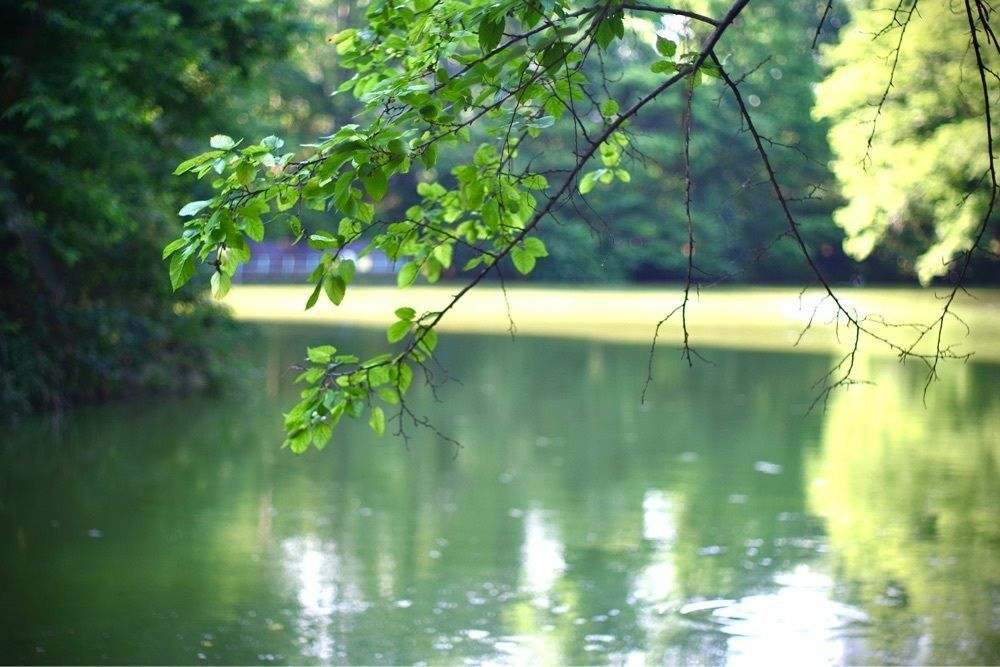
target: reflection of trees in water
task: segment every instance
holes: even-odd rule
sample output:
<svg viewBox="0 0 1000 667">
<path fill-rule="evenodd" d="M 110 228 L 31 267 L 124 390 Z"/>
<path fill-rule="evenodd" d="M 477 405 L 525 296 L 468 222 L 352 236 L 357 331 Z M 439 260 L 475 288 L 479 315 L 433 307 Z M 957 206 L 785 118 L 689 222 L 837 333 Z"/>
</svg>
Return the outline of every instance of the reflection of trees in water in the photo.
<svg viewBox="0 0 1000 667">
<path fill-rule="evenodd" d="M 417 429 L 408 451 L 395 439 L 376 440 L 364 426 L 346 422 L 327 451 L 296 457 L 280 451 L 280 410 L 290 405 L 292 370 L 309 329 L 267 332 L 268 372 L 282 386 L 218 401 L 187 401 L 75 413 L 61 436 L 26 430 L 8 446 L 0 472 L 2 527 L 23 526 L 29 554 L 10 560 L 9 577 L 26 576 L 28 555 L 40 564 L 33 572 L 46 599 L 90 598 L 96 620 L 132 616 L 131 639 L 65 641 L 65 661 L 113 646 L 123 661 L 135 661 L 140 641 L 178 662 L 194 662 L 199 651 L 222 661 L 260 662 L 272 654 L 293 662 L 410 663 L 429 657 L 449 662 L 506 655 L 512 660 L 591 663 L 636 652 L 647 659 L 671 662 L 720 662 L 751 648 L 728 631 L 741 612 L 791 599 L 823 600 L 829 591 L 812 576 L 825 536 L 810 512 L 845 509 L 851 524 L 871 520 L 845 529 L 832 522 L 834 549 L 847 552 L 846 580 L 861 582 L 852 602 L 903 589 L 911 606 L 928 598 L 894 550 L 933 547 L 957 564 L 921 572 L 941 608 L 956 609 L 947 594 L 976 614 L 986 609 L 972 597 L 991 583 L 987 522 L 995 517 L 996 455 L 985 444 L 1000 411 L 990 375 L 973 366 L 932 390 L 934 425 L 891 415 L 919 402 L 921 386 L 893 365 L 871 369 L 887 379 L 864 400 L 847 393 L 827 414 L 801 418 L 811 398 L 804 389 L 826 369 L 819 357 L 706 351 L 716 365 L 690 369 L 661 352 L 646 408 L 638 405 L 646 348 L 519 337 L 514 343 L 481 337 L 451 336 L 442 352 L 447 369 L 463 383 L 444 386 L 440 405 L 426 391 L 416 392 L 413 407 L 465 446 L 460 451 Z M 45 543 L 41 532 L 51 515 L 105 532 L 102 541 Z M 867 607 L 877 633 L 919 634 L 899 607 Z M 12 629 L 75 622 L 72 610 L 49 604 Z M 833 501 L 812 488 L 807 506 L 801 484 L 831 464 L 844 481 L 824 472 Z M 971 567 L 976 559 L 985 564 L 959 597 L 960 583 L 934 573 Z M 909 508 L 898 536 L 883 541 L 877 530 L 900 508 Z M 885 576 L 856 577 L 869 549 L 886 563 Z M 888 472 L 913 478 L 890 500 L 880 499 Z M 151 621 L 151 612 L 178 617 L 165 623 L 185 640 L 164 648 L 164 623 Z M 728 605 L 681 615 L 678 610 L 696 599 Z M 922 534 L 948 535 L 968 547 L 942 547 Z M 966 630 L 984 642 L 989 636 L 988 616 Z M 77 574 L 80 567 L 100 574 L 98 592 Z M 873 432 L 864 446 L 849 446 L 866 423 Z M 354 347 L 364 347 L 367 334 L 345 330 Z M 964 405 L 973 405 L 979 419 L 955 418 Z M 73 556 L 62 567 L 52 563 L 59 548 Z M 934 522 L 912 508 L 937 507 Z M 859 484 L 848 472 L 873 469 Z M 911 551 L 903 560 L 916 567 L 922 555 Z"/>
<path fill-rule="evenodd" d="M 463 382 L 462 394 L 473 397 L 458 408 L 463 413 L 484 405 L 477 423 L 456 419 L 465 448 L 458 454 L 459 465 L 471 470 L 487 466 L 486 480 L 513 472 L 511 505 L 551 512 L 552 531 L 562 541 L 566 570 L 554 587 L 572 601 L 572 611 L 548 624 L 566 629 L 561 648 L 566 659 L 586 660 L 587 637 L 601 635 L 590 621 L 616 611 L 615 629 L 629 646 L 648 646 L 659 653 L 674 645 L 674 655 L 703 656 L 705 634 L 678 627 L 672 615 L 690 597 L 740 596 L 757 589 L 772 573 L 814 556 L 813 544 L 803 547 L 790 538 L 813 536 L 816 529 L 805 518 L 800 484 L 802 444 L 817 441 L 819 420 L 800 418 L 808 401 L 800 390 L 823 371 L 823 359 L 711 352 L 719 365 L 690 370 L 677 364 L 660 368 L 646 408 L 637 405 L 642 381 L 632 370 L 643 366 L 645 348 L 521 338 L 514 345 L 489 345 L 490 356 L 460 350 L 450 367 Z M 675 523 L 671 540 L 649 534 L 651 491 L 671 498 L 667 520 Z M 779 461 L 785 471 L 776 477 L 759 473 L 753 464 L 758 460 Z M 536 628 L 545 626 L 545 611 L 530 612 Z M 487 348 L 475 339 L 462 339 L 464 345 Z M 675 651 L 687 641 L 691 653 Z M 455 406 L 454 392 L 446 397 L 450 408 Z M 449 415 L 443 411 L 434 418 L 447 422 Z M 592 606 L 584 604 L 595 589 Z"/>
<path fill-rule="evenodd" d="M 676 612 L 688 599 L 725 596 L 737 598 L 760 589 L 772 574 L 815 554 L 795 540 L 815 532 L 804 516 L 799 480 L 801 444 L 815 441 L 818 419 L 801 419 L 806 402 L 800 390 L 825 369 L 821 358 L 710 352 L 717 365 L 691 370 L 669 361 L 661 364 L 646 406 L 639 406 L 645 348 L 521 337 L 514 343 L 478 337 L 452 337 L 442 353 L 445 366 L 461 383 L 443 387 L 444 406 L 422 392 L 412 406 L 465 445 L 459 452 L 417 429 L 409 451 L 349 425 L 316 466 L 324 471 L 319 477 L 296 476 L 282 484 L 274 502 L 281 507 L 313 507 L 323 497 L 331 508 L 327 524 L 307 529 L 334 543 L 344 565 L 336 577 L 357 577 L 357 596 L 369 607 L 352 618 L 355 632 L 341 636 L 347 657 L 370 660 L 371 641 L 363 639 L 414 618 L 422 619 L 425 638 L 407 632 L 406 649 L 396 639 L 395 659 L 404 662 L 447 649 L 451 655 L 481 655 L 486 648 L 470 640 L 486 629 L 493 643 L 516 635 L 514 646 L 531 646 L 532 654 L 586 662 L 599 655 L 639 652 L 688 658 L 725 652 L 726 636 L 677 623 Z M 782 475 L 766 475 L 754 469 L 760 460 L 779 463 Z"/>
<path fill-rule="evenodd" d="M 862 388 L 837 395 L 825 419 L 823 446 L 809 463 L 809 507 L 826 518 L 834 559 L 847 598 L 864 606 L 874 620 L 871 662 L 963 663 L 991 663 L 1000 658 L 1000 633 L 996 611 L 1000 602 L 1000 424 L 1000 394 L 997 390 L 996 366 L 974 365 L 952 368 L 931 388 L 924 408 L 922 374 L 889 361 L 867 361 L 866 375 L 880 379 L 877 389 Z"/>
</svg>

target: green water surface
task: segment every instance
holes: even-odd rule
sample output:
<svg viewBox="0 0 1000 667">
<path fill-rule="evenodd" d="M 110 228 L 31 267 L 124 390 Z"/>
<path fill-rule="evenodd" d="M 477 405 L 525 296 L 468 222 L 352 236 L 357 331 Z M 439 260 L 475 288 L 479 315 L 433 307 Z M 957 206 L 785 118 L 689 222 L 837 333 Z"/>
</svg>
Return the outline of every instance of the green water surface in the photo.
<svg viewBox="0 0 1000 667">
<path fill-rule="evenodd" d="M 448 336 L 442 340 L 441 402 L 423 388 L 410 405 L 462 448 L 407 422 L 408 439 L 376 438 L 363 425 L 343 424 L 326 451 L 297 456 L 281 449 L 280 414 L 295 401 L 291 366 L 308 343 L 332 342 L 375 354 L 381 344 L 379 331 L 264 327 L 245 389 L 230 397 L 161 400 L 84 409 L 22 425 L 0 436 L 0 663 L 315 664 L 861 664 L 884 663 L 985 664 L 1000 662 L 1000 378 L 997 366 L 973 364 L 951 367 L 923 402 L 923 373 L 892 361 L 859 361 L 861 375 L 878 383 L 835 395 L 825 410 L 805 414 L 830 357 L 704 350 L 711 363 L 688 368 L 670 349 L 661 349 L 645 404 L 639 404 L 649 351 L 644 347 L 549 339 Z"/>
</svg>

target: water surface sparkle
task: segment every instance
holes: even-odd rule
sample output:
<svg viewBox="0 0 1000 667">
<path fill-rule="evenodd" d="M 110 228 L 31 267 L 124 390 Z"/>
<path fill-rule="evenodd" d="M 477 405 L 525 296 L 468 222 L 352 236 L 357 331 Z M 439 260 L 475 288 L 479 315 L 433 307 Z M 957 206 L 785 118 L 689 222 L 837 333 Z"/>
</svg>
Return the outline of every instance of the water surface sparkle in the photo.
<svg viewBox="0 0 1000 667">
<path fill-rule="evenodd" d="M 325 452 L 296 457 L 280 450 L 280 415 L 295 397 L 286 370 L 317 331 L 270 328 L 259 344 L 262 379 L 239 397 L 155 402 L 79 410 L 57 427 L 39 420 L 4 435 L 0 455 L 0 663 L 64 663 L 526 664 L 750 664 L 993 663 L 1000 660 L 1000 378 L 995 366 L 969 364 L 944 377 L 924 409 L 920 374 L 889 361 L 858 361 L 879 386 L 836 395 L 825 413 L 806 415 L 808 388 L 829 366 L 826 357 L 707 350 L 715 365 L 691 369 L 661 358 L 645 406 L 639 405 L 647 348 L 596 342 L 449 336 L 441 360 L 462 383 L 442 388 L 443 404 L 418 390 L 411 406 L 463 444 L 461 451 L 417 430 L 408 450 L 394 439 L 376 440 L 363 425 L 345 424 Z M 363 351 L 380 344 L 363 331 L 334 332 Z"/>
</svg>

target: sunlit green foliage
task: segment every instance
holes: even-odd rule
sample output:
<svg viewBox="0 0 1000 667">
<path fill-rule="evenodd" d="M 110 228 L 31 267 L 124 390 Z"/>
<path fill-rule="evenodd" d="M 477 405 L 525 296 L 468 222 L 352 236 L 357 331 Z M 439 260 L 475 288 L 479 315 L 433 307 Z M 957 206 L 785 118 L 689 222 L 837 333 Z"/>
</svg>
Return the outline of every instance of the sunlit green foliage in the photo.
<svg viewBox="0 0 1000 667">
<path fill-rule="evenodd" d="M 340 90 L 352 92 L 370 112 L 366 124 L 347 124 L 312 146 L 312 154 L 296 161 L 276 136 L 247 147 L 222 134 L 212 138 L 211 149 L 180 164 L 175 173 L 211 178 L 215 196 L 186 204 L 179 213 L 189 218 L 182 237 L 164 249 L 175 290 L 192 278 L 198 261 L 214 265 L 213 291 L 224 294 L 237 267 L 250 258 L 248 240 L 261 240 L 267 225 L 283 224 L 323 254 L 306 307 L 314 305 L 323 293 L 335 304 L 342 302 L 354 274 L 354 264 L 340 256 L 345 245 L 364 239 L 367 253 L 379 249 L 398 265 L 397 284 L 404 289 L 419 278 L 435 283 L 461 253 L 461 270 L 472 273 L 470 288 L 508 259 L 517 273 L 528 274 L 548 251 L 532 231 L 565 194 L 576 188 L 581 194 L 630 177 L 621 162 L 630 140 L 622 130 L 644 102 L 624 114 L 600 87 L 590 88 L 582 66 L 589 52 L 603 50 L 624 35 L 623 9 L 600 5 L 581 8 L 550 0 L 535 6 L 519 2 L 483 3 L 415 1 L 411 3 L 377 3 L 368 8 L 366 28 L 341 30 L 333 39 L 343 65 L 356 73 Z M 401 398 L 412 381 L 413 367 L 425 364 L 437 343 L 433 328 L 450 306 L 439 312 L 397 311 L 398 321 L 387 332 L 389 342 L 402 346 L 398 352 L 362 361 L 348 354 L 318 361 L 299 378 L 309 384 L 299 405 L 286 416 L 287 445 L 297 451 L 325 444 L 340 416 L 368 414 L 373 429 L 381 433 L 385 422 L 376 400 L 398 403 L 400 425 L 408 410 Z M 586 144 L 559 172 L 561 183 L 554 185 L 518 148 L 565 116 L 590 126 Z M 376 213 L 395 176 L 417 170 L 417 202 L 396 219 L 382 219 Z M 669 83 L 688 78 L 696 84 L 707 56 L 696 52 L 677 53 L 662 40 L 658 70 Z M 471 143 L 471 160 L 452 166 L 446 178 L 434 172 L 442 148 Z M 299 213 L 302 209 L 334 212 L 341 217 L 335 230 L 305 229 Z M 585 121 L 584 108 L 597 106 L 597 122 Z"/>
<path fill-rule="evenodd" d="M 900 269 L 916 275 L 925 283 L 956 268 L 952 263 L 957 254 L 970 248 L 987 209 L 989 156 L 984 118 L 984 103 L 975 50 L 971 48 L 969 21 L 964 3 L 918 3 L 910 1 L 880 0 L 852 3 L 852 23 L 841 32 L 841 42 L 824 53 L 833 72 L 817 91 L 816 115 L 835 121 L 830 137 L 837 157 L 832 166 L 840 182 L 846 204 L 834 217 L 847 233 L 846 251 L 861 260 L 879 249 L 897 256 Z M 1000 61 L 995 45 L 988 44 L 982 34 L 984 63 L 994 72 Z M 991 221 L 993 239 L 1000 233 L 995 219 Z"/>
</svg>

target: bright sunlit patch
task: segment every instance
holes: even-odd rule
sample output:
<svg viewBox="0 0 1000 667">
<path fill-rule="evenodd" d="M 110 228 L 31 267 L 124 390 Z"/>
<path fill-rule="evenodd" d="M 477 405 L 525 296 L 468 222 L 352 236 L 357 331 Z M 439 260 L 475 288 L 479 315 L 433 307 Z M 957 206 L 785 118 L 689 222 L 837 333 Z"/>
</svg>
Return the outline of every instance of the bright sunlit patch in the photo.
<svg viewBox="0 0 1000 667">
<path fill-rule="evenodd" d="M 336 647 L 332 632 L 335 615 L 343 612 L 356 613 L 367 608 L 358 590 L 352 590 L 354 585 L 341 585 L 342 581 L 356 581 L 356 578 L 344 578 L 343 564 L 332 543 L 325 543 L 314 537 L 299 537 L 282 541 L 283 563 L 288 583 L 294 590 L 299 607 L 295 627 L 304 655 L 314 656 L 323 662 L 331 662 L 336 656 Z"/>
<path fill-rule="evenodd" d="M 720 600 L 704 606 L 688 605 L 681 610 L 688 614 L 707 613 L 706 620 L 717 625 L 721 631 L 731 636 L 728 643 L 728 663 L 732 665 L 823 664 L 843 664 L 851 661 L 854 645 L 853 637 L 860 635 L 858 629 L 870 621 L 860 609 L 831 600 L 829 594 L 833 583 L 827 576 L 811 571 L 807 565 L 800 565 L 791 572 L 775 577 L 781 587 L 774 593 L 748 596 L 732 602 Z"/>
<path fill-rule="evenodd" d="M 289 571 L 289 579 L 295 588 L 300 610 L 296 625 L 297 634 L 308 642 L 307 652 L 323 661 L 330 661 L 334 655 L 334 646 L 329 630 L 337 589 L 331 574 L 337 567 L 337 559 L 333 549 L 323 549 L 321 543 L 314 538 L 296 538 L 283 541 L 282 546 L 285 556 L 282 560 Z"/>
<path fill-rule="evenodd" d="M 651 562 L 636 578 L 632 594 L 633 598 L 649 604 L 663 603 L 674 589 L 676 573 L 671 553 L 677 530 L 676 526 L 677 506 L 662 490 L 650 489 L 645 492 L 643 500 L 643 537 L 656 544 L 656 554 L 651 558 Z M 649 618 L 650 623 L 655 624 L 657 620 Z"/>
<path fill-rule="evenodd" d="M 563 544 L 553 528 L 547 524 L 541 511 L 531 508 L 524 515 L 524 545 L 522 551 L 522 560 L 521 589 L 534 594 L 536 603 L 547 607 L 551 601 L 551 592 L 556 583 L 565 571 L 566 565 L 563 554 Z"/>
<path fill-rule="evenodd" d="M 504 333 L 509 330 L 508 302 L 519 334 L 603 340 L 649 345 L 654 325 L 665 309 L 679 304 L 680 292 L 675 289 L 566 289 L 510 286 L 505 290 L 483 288 L 466 295 L 439 325 L 441 332 Z M 739 349 L 775 349 L 785 351 L 841 351 L 845 340 L 843 315 L 837 319 L 836 304 L 816 290 L 806 292 L 793 288 L 733 288 L 704 290 L 691 305 L 692 322 L 697 326 L 697 338 L 703 345 Z M 241 285 L 228 294 L 225 301 L 239 319 L 275 322 L 302 322 L 384 328 L 393 323 L 392 312 L 403 303 L 420 311 L 440 311 L 454 294 L 454 286 L 413 286 L 403 294 L 394 288 L 379 286 L 352 286 L 349 297 L 338 307 L 322 301 L 311 310 L 302 310 L 307 295 L 296 285 Z M 972 333 L 967 335 L 964 327 L 952 326 L 945 330 L 945 344 L 962 344 L 962 349 L 975 350 L 977 360 L 1000 360 L 1000 317 L 1000 290 L 976 290 L 958 296 L 955 306 Z M 881 313 L 891 322 L 929 322 L 939 315 L 939 301 L 923 290 L 843 289 L 837 294 L 845 308 L 862 316 Z M 679 326 L 662 328 L 658 341 L 662 344 L 681 341 Z M 910 341 L 909 329 L 879 328 L 889 339 Z M 864 352 L 895 357 L 896 353 L 885 346 L 865 344 Z M 806 336 L 798 336 L 812 319 L 812 324 Z"/>
<path fill-rule="evenodd" d="M 676 536 L 675 517 L 676 513 L 668 497 L 661 490 L 646 490 L 643 501 L 643 537 L 648 540 L 664 542 L 672 541 Z"/>
<path fill-rule="evenodd" d="M 690 28 L 690 20 L 683 16 L 667 14 L 661 17 L 661 27 L 659 31 L 660 35 L 675 42 L 680 41 L 692 35 Z"/>
</svg>

